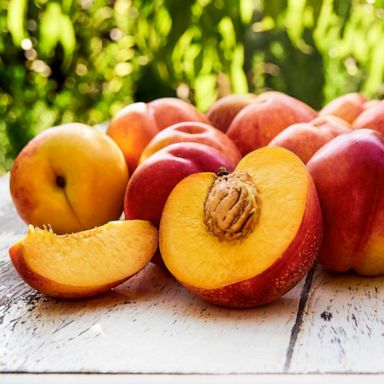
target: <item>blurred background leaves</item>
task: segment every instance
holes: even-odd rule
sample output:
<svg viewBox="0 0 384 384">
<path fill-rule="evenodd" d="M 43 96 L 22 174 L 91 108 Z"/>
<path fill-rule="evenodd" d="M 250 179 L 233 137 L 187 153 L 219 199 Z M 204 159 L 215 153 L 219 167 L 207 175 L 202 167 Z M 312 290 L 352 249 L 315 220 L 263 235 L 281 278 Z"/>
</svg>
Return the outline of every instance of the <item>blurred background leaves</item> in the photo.
<svg viewBox="0 0 384 384">
<path fill-rule="evenodd" d="M 384 93 L 384 0 L 146 0 L 63 0 L 59 1 L 37 0 L 2 0 L 0 4 L 0 173 L 10 168 L 13 159 L 28 140 L 41 131 L 52 125 L 73 121 L 95 124 L 107 120 L 126 104 L 138 100 L 146 101 L 165 96 L 176 96 L 189 100 L 204 112 L 219 97 L 229 93 L 259 92 L 264 89 L 273 88 L 295 96 L 317 108 L 338 95 L 355 90 L 361 91 L 368 97 L 381 97 Z"/>
</svg>

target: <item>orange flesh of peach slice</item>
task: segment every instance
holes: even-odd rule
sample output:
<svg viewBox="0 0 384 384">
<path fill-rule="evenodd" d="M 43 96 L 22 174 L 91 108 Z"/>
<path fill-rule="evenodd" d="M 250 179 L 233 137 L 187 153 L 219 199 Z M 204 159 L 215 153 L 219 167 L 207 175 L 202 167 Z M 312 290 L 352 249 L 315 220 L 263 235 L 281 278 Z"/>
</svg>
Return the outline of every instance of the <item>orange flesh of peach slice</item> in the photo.
<svg viewBox="0 0 384 384">
<path fill-rule="evenodd" d="M 30 227 L 28 234 L 10 249 L 11 258 L 20 274 L 24 277 L 26 271 L 29 278 L 27 282 L 44 293 L 60 297 L 76 297 L 83 294 L 87 296 L 110 288 L 117 285 L 142 269 L 151 259 L 157 247 L 158 241 L 157 230 L 149 222 L 140 220 L 116 221 L 90 230 L 66 235 L 56 235 L 51 231 Z"/>
<path fill-rule="evenodd" d="M 230 241 L 222 241 L 209 232 L 204 222 L 204 204 L 209 190 L 216 176 L 211 173 L 193 174 L 180 182 L 171 193 L 164 209 L 160 227 L 160 247 L 162 256 L 168 269 L 180 282 L 202 289 L 216 289 L 257 276 L 268 268 L 283 255 L 299 230 L 305 211 L 309 181 L 308 173 L 302 161 L 296 156 L 283 148 L 265 147 L 251 153 L 242 159 L 236 169 L 246 171 L 251 177 L 258 191 L 261 202 L 260 216 L 254 229 L 248 236 L 240 240 Z"/>
</svg>

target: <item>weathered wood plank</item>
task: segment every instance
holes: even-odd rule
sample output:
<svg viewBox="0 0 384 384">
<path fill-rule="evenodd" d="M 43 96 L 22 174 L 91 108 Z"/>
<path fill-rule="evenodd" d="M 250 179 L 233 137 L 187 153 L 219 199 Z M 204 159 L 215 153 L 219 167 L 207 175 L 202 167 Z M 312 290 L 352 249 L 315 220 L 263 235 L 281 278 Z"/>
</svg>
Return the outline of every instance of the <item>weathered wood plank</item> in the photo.
<svg viewBox="0 0 384 384">
<path fill-rule="evenodd" d="M 9 173 L 0 177 L 0 207 L 4 205 L 9 203 L 11 201 L 11 197 L 9 191 Z M 1 219 L 1 215 L 0 217 Z"/>
<path fill-rule="evenodd" d="M 4 261 L 8 262 L 9 259 L 8 254 L 8 250 L 9 246 L 19 239 L 25 232 L 26 226 L 18 216 L 14 207 L 13 207 L 9 189 L 9 173 L 4 176 L 0 177 L 0 264 Z M 3 283 L 3 279 L 0 279 L 0 288 Z"/>
<path fill-rule="evenodd" d="M 368 278 L 360 277 L 356 275 L 338 275 L 329 273 L 318 267 L 314 277 L 313 283 L 304 313 L 302 325 L 296 341 L 293 354 L 289 366 L 289 372 L 367 372 L 371 373 L 384 372 L 384 277 Z"/>
<path fill-rule="evenodd" d="M 25 288 L 9 265 L 1 276 L 8 282 L 13 281 L 12 287 L 7 283 L 7 292 L 1 306 L 4 314 L 0 328 L 1 361 L 0 371 L 53 372 L 112 372 L 177 373 L 216 373 L 279 372 L 283 369 L 290 332 L 297 308 L 297 290 L 275 305 L 250 311 L 230 311 L 210 306 L 191 296 L 156 267 L 149 267 L 130 282 L 111 293 L 92 300 L 70 302 L 51 300 Z"/>
<path fill-rule="evenodd" d="M 88 374 L 41 374 L 37 375 L 25 374 L 6 374 L 0 376 L 0 383 L 5 384 L 106 384 L 180 384 L 252 384 L 256 383 L 269 384 L 355 384 L 382 384 L 384 381 L 384 375 L 310 375 L 280 374 L 258 375 L 163 375 L 107 374 L 100 375 Z"/>
<path fill-rule="evenodd" d="M 25 232 L 26 226 L 18 219 L 7 195 L 8 203 L 2 206 L 3 215 L 0 219 L 0 286 L 0 372 L 84 372 L 137 373 L 240 373 L 281 372 L 284 367 L 292 329 L 295 322 L 302 283 L 284 298 L 274 304 L 253 310 L 240 311 L 221 309 L 207 304 L 192 296 L 156 266 L 149 266 L 130 281 L 112 292 L 94 299 L 79 301 L 58 301 L 42 296 L 26 286 L 17 275 L 9 261 L 8 247 Z"/>
</svg>

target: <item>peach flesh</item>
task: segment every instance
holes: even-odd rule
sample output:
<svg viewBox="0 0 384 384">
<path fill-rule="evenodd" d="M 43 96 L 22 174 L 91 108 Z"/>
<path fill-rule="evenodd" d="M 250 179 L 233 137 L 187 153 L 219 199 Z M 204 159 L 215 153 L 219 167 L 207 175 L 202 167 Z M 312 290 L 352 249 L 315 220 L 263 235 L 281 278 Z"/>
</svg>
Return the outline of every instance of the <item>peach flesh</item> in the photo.
<svg viewBox="0 0 384 384">
<path fill-rule="evenodd" d="M 229 307 L 246 308 L 261 305 L 278 298 L 294 286 L 305 274 L 313 263 L 321 242 L 322 226 L 321 213 L 315 187 L 304 165 L 295 155 L 285 149 L 274 147 L 267 147 L 253 152 L 241 160 L 234 173 L 244 171 L 249 174 L 259 193 L 261 208 L 255 229 L 249 234 L 233 242 L 221 240 L 207 229 L 204 218 L 204 202 L 212 184 L 215 179 L 214 175 L 206 173 L 192 175 L 181 181 L 170 194 L 163 212 L 160 228 L 160 249 L 166 266 L 179 281 L 193 292 L 212 303 Z M 188 200 L 183 197 L 188 192 Z"/>
<path fill-rule="evenodd" d="M 41 292 L 50 296 L 62 298 L 77 298 L 93 296 L 106 291 L 113 287 L 118 285 L 140 270 L 149 262 L 157 247 L 157 230 L 148 222 L 136 220 L 127 222 L 121 221 L 111 222 L 101 227 L 68 235 L 57 235 L 50 231 L 31 227 L 26 237 L 9 249 L 12 262 L 20 275 L 29 285 Z"/>
</svg>

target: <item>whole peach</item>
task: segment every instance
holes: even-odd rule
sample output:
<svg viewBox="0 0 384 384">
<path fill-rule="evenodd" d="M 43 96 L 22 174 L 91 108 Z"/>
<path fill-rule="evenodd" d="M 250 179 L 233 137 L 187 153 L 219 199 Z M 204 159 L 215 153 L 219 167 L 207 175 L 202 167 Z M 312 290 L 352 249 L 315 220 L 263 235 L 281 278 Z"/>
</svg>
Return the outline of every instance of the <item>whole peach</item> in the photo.
<svg viewBox="0 0 384 384">
<path fill-rule="evenodd" d="M 176 123 L 186 121 L 193 121 L 208 122 L 207 118 L 199 112 L 190 104 L 180 99 L 174 98 L 163 98 L 152 101 L 146 104 L 141 102 L 131 104 L 122 109 L 112 120 L 108 127 L 107 134 L 118 144 L 124 155 L 129 169 L 131 173 L 135 170 L 142 152 L 145 147 L 149 142 L 158 132 L 167 127 Z"/>
<path fill-rule="evenodd" d="M 244 108 L 236 115 L 227 132 L 228 135 L 238 147 L 243 156 L 254 150 L 267 145 L 276 135 L 289 126 L 296 123 L 307 122 L 316 117 L 317 113 L 307 105 L 299 100 L 284 94 L 277 92 L 267 92 L 258 96 L 256 101 Z"/>
<path fill-rule="evenodd" d="M 175 124 L 163 130 L 156 135 L 145 148 L 142 153 L 140 160 L 140 164 L 156 152 L 169 145 L 180 142 L 194 142 L 204 144 L 216 149 L 227 157 L 232 159 L 236 165 L 241 159 L 241 154 L 236 146 L 229 137 L 219 130 L 205 123 L 193 122 L 183 122 L 181 123 Z"/>
<path fill-rule="evenodd" d="M 375 104 L 361 113 L 353 123 L 353 128 L 357 129 L 362 128 L 366 128 L 373 129 L 384 134 L 384 100 Z"/>
<path fill-rule="evenodd" d="M 49 128 L 30 141 L 18 155 L 11 170 L 10 185 L 11 194 L 16 208 L 22 219 L 27 223 L 36 226 L 51 226 L 56 233 L 64 233 L 81 231 L 102 225 L 121 216 L 123 206 L 124 194 L 128 180 L 128 172 L 124 157 L 120 150 L 110 137 L 86 125 L 75 123 Z"/>
<path fill-rule="evenodd" d="M 376 275 L 384 273 L 384 137 L 378 132 L 366 129 L 351 132 L 337 137 L 322 147 L 311 159 L 307 165 L 315 183 L 322 208 L 324 221 L 324 236 L 318 260 L 326 267 L 331 270 L 342 272 L 352 269 L 363 275 Z"/>
<path fill-rule="evenodd" d="M 124 209 L 126 219 L 138 219 L 147 220 L 158 227 L 160 220 L 163 208 L 168 196 L 177 183 L 187 176 L 194 173 L 208 171 L 213 172 L 217 172 L 220 167 L 224 167 L 230 171 L 236 166 L 235 162 L 215 149 L 203 144 L 197 143 L 188 142 L 184 143 L 178 143 L 170 145 L 158 151 L 138 166 L 131 178 L 128 184 L 125 196 Z"/>
<path fill-rule="evenodd" d="M 227 132 L 228 129 L 235 116 L 244 108 L 256 100 L 257 96 L 253 94 L 232 94 L 221 98 L 214 103 L 211 107 L 207 113 L 207 116 L 212 125 L 217 128 L 223 132 Z"/>
<path fill-rule="evenodd" d="M 294 124 L 284 130 L 275 137 L 269 144 L 269 146 L 279 146 L 290 150 L 300 157 L 303 162 L 307 163 L 314 153 L 324 145 L 335 137 L 341 134 L 352 131 L 349 124 L 343 120 L 331 115 L 327 116 L 320 116 L 309 122 L 305 123 L 300 123 Z"/>
<path fill-rule="evenodd" d="M 365 107 L 366 99 L 362 94 L 355 92 L 343 95 L 333 100 L 323 107 L 319 114 L 320 116 L 331 115 L 338 117 L 350 123 L 351 123 L 363 112 Z"/>
</svg>

